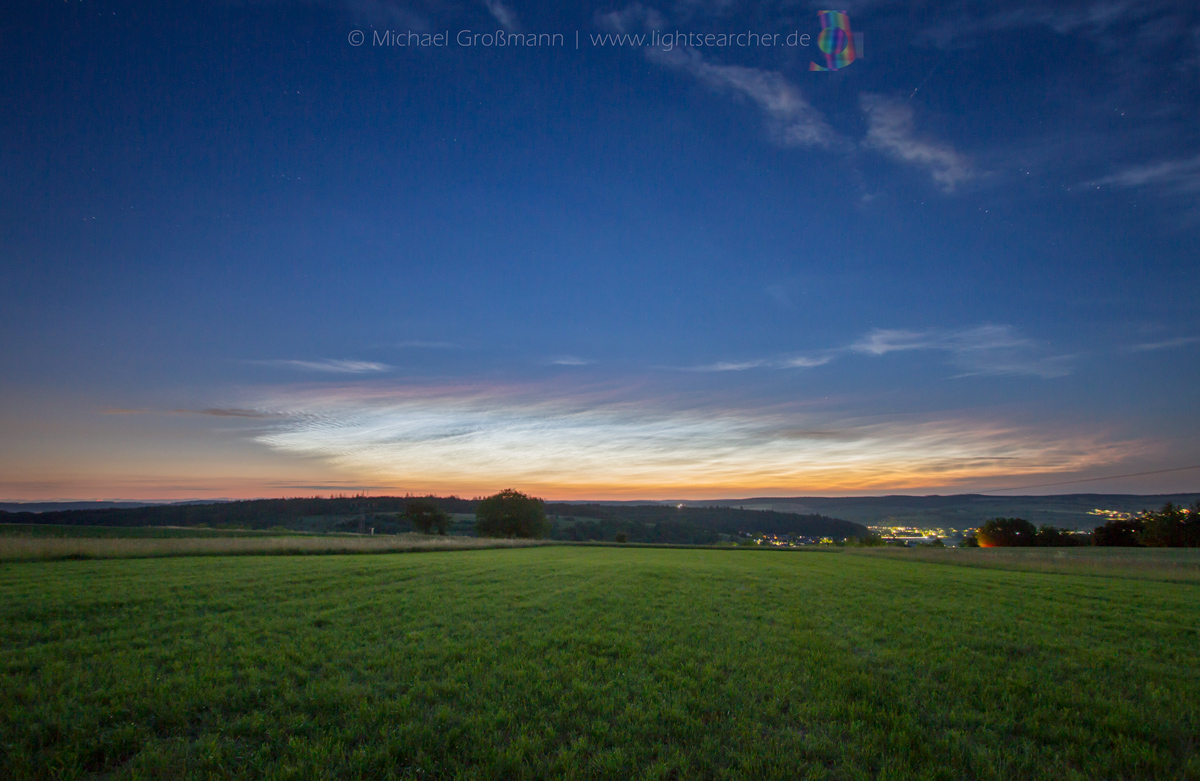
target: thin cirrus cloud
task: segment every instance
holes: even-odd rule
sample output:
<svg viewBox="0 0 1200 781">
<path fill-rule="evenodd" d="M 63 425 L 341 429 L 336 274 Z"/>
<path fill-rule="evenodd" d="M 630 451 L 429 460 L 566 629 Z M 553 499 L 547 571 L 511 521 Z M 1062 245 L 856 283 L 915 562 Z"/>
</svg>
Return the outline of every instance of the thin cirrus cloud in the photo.
<svg viewBox="0 0 1200 781">
<path fill-rule="evenodd" d="M 645 47 L 645 56 L 655 63 L 689 75 L 714 90 L 749 99 L 762 112 L 771 139 L 780 146 L 847 151 L 855 146 L 829 124 L 824 114 L 810 103 L 800 88 L 792 84 L 781 72 L 745 66 L 717 64 L 707 61 L 694 48 Z M 944 142 L 916 132 L 913 108 L 906 102 L 876 94 L 865 93 L 859 96 L 860 107 L 867 119 L 867 132 L 859 147 L 876 151 L 907 165 L 925 170 L 944 192 L 952 193 L 961 185 L 979 177 L 969 157 Z M 667 19 L 655 9 L 634 3 L 621 10 L 595 16 L 599 26 L 616 34 L 631 34 L 667 28 Z"/>
<path fill-rule="evenodd" d="M 647 54 L 651 59 L 678 70 L 688 73 L 711 88 L 747 97 L 763 112 L 771 138 L 781 146 L 830 148 L 837 144 L 839 137 L 820 112 L 811 105 L 798 87 L 792 84 L 779 72 L 734 65 L 717 65 L 706 62 L 696 51 L 648 49 Z"/>
<path fill-rule="evenodd" d="M 724 361 L 690 367 L 684 367 L 684 371 L 703 372 L 731 372 L 744 371 L 752 369 L 772 366 L 775 362 L 764 359 L 762 360 L 734 361 Z"/>
<path fill-rule="evenodd" d="M 886 329 L 875 329 L 849 347 L 851 351 L 879 356 L 892 352 L 927 349 L 941 349 L 953 352 L 966 352 L 1021 348 L 1031 345 L 1030 341 L 1019 336 L 1011 326 L 1001 325 L 984 325 L 973 328 L 960 330 L 935 330 L 917 331 Z"/>
<path fill-rule="evenodd" d="M 1129 188 L 1152 187 L 1174 195 L 1193 196 L 1200 192 L 1200 156 L 1189 159 L 1165 161 L 1126 168 L 1112 175 L 1087 183 L 1087 186 L 1097 187 L 1110 186 Z"/>
<path fill-rule="evenodd" d="M 664 28 L 667 24 L 666 20 L 662 14 L 654 8 L 645 6 L 640 3 L 636 2 L 619 9 L 606 13 L 596 13 L 595 20 L 599 27 L 617 34 L 636 32 L 640 30 L 656 30 Z"/>
<path fill-rule="evenodd" d="M 989 324 L 961 330 L 935 330 L 917 331 L 876 329 L 848 348 L 852 352 L 879 357 L 893 352 L 910 351 L 940 351 L 950 356 L 951 360 L 962 372 L 957 377 L 980 376 L 1019 375 L 1035 376 L 1048 379 L 1066 376 L 1071 373 L 1071 355 L 1045 355 L 1033 341 L 1023 337 L 1011 326 Z"/>
<path fill-rule="evenodd" d="M 284 416 L 254 438 L 261 444 L 282 453 L 317 458 L 361 481 L 404 489 L 471 492 L 518 484 L 546 495 L 661 495 L 682 490 L 688 493 L 769 490 L 817 492 L 956 485 L 964 481 L 1037 473 L 1073 472 L 1117 462 L 1140 449 L 1137 443 L 1104 442 L 1093 432 L 1049 431 L 978 419 L 887 418 L 847 419 L 799 408 L 694 405 L 674 410 L 659 397 L 607 401 L 556 386 L 470 388 L 358 387 L 327 389 L 281 389 L 260 401 L 264 409 L 283 410 Z"/>
<path fill-rule="evenodd" d="M 742 361 L 735 361 L 719 362 L 691 367 L 685 367 L 685 371 L 704 372 L 729 372 L 744 371 L 759 368 L 786 369 L 801 368 L 811 368 L 824 365 L 832 361 L 835 356 L 832 352 L 821 355 L 799 355 L 780 358 Z"/>
<path fill-rule="evenodd" d="M 1181 337 L 1156 342 L 1137 344 L 1126 349 L 1132 352 L 1143 352 L 1156 351 L 1181 347 L 1193 344 L 1200 343 L 1200 337 L 1191 336 L 1193 337 Z"/>
<path fill-rule="evenodd" d="M 299 360 L 283 359 L 251 361 L 247 362 L 257 365 L 269 366 L 297 370 L 325 373 L 346 374 L 359 374 L 378 373 L 390 371 L 393 367 L 383 363 L 343 359 Z"/>
<path fill-rule="evenodd" d="M 714 90 L 747 98 L 757 106 L 763 114 L 772 139 L 781 146 L 830 148 L 838 144 L 839 136 L 828 123 L 821 112 L 812 106 L 799 88 L 791 84 L 780 72 L 744 66 L 715 64 L 708 62 L 695 50 L 676 47 L 649 47 L 643 49 L 647 58 L 658 64 L 689 75 Z M 635 3 L 620 10 L 595 16 L 598 26 L 615 34 L 626 34 L 657 30 L 667 26 L 667 20 L 655 9 Z"/>
<path fill-rule="evenodd" d="M 1023 375 L 1051 378 L 1066 376 L 1071 373 L 1071 355 L 1045 355 L 1033 341 L 1023 337 L 1010 325 L 988 325 L 958 330 L 930 330 L 874 329 L 850 345 L 821 352 L 778 358 L 720 362 L 685 368 L 686 371 L 707 372 L 743 371 L 762 368 L 773 369 L 813 368 L 829 364 L 840 356 L 856 354 L 877 357 L 897 352 L 934 351 L 947 354 L 960 371 L 955 377 L 1013 375 Z"/>
<path fill-rule="evenodd" d="M 914 129 L 914 116 L 912 108 L 905 102 L 875 94 L 862 94 L 860 98 L 860 105 L 867 117 L 868 129 L 863 145 L 881 152 L 903 163 L 925 169 L 945 192 L 953 192 L 957 186 L 976 177 L 969 159 L 945 143 L 916 136 Z"/>
<path fill-rule="evenodd" d="M 503 26 L 505 30 L 512 31 L 518 30 L 519 26 L 515 13 L 499 0 L 483 0 L 484 4 L 493 17 Z"/>
</svg>

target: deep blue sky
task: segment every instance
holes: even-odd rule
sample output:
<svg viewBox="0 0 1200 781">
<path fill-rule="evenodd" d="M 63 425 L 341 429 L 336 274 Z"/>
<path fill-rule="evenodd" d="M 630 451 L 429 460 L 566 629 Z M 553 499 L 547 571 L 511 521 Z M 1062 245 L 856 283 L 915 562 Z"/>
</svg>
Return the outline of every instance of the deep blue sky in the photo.
<svg viewBox="0 0 1200 781">
<path fill-rule="evenodd" d="M 594 35 L 658 32 L 817 34 L 817 4 L 684 2 L 665 5 L 369 0 L 176 4 L 77 1 L 24 3 L 0 25 L 0 499 L 286 496 L 345 490 L 483 493 L 511 486 L 558 498 L 965 492 L 1198 465 L 1200 178 L 1200 11 L 1191 3 L 857 3 L 847 9 L 865 55 L 838 72 L 809 72 L 820 51 L 802 47 L 595 47 Z M 1085 484 L 1079 490 L 1134 492 L 1197 490 L 1200 469 Z M 563 34 L 565 47 L 456 46 L 459 30 Z M 421 49 L 373 46 L 374 31 L 449 31 L 451 45 Z"/>
</svg>

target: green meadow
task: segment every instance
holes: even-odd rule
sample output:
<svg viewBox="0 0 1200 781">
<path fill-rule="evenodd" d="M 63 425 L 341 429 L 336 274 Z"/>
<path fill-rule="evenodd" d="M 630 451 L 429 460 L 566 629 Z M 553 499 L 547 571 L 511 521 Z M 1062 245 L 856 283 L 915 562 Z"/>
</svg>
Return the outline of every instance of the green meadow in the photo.
<svg viewBox="0 0 1200 781">
<path fill-rule="evenodd" d="M 1017 571 L 849 553 L 551 546 L 547 547 L 369 555 L 184 557 L 0 562 L 0 778 L 362 778 L 991 779 L 1200 778 L 1200 585 L 1128 576 Z"/>
<path fill-rule="evenodd" d="M 361 535 L 357 534 L 318 534 L 283 532 L 248 532 L 198 533 L 204 530 L 151 527 L 78 527 L 78 535 L 73 527 L 32 527 L 34 533 L 5 533 L 6 527 L 0 523 L 0 561 L 28 561 L 43 560 L 196 556 L 283 555 L 351 553 L 386 553 L 512 547 L 551 544 L 540 540 L 486 538 L 416 534 Z"/>
<path fill-rule="evenodd" d="M 150 526 L 115 526 L 0 523 L 0 539 L 16 537 L 32 538 L 95 539 L 192 539 L 244 537 L 253 538 L 297 535 L 301 533 L 285 529 L 264 530 L 217 529 L 204 527 Z"/>
</svg>

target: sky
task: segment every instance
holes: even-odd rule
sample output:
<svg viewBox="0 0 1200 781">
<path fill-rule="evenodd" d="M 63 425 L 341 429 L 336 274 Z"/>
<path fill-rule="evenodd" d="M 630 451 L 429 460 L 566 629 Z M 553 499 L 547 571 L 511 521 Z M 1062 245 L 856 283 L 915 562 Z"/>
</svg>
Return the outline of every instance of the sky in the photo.
<svg viewBox="0 0 1200 781">
<path fill-rule="evenodd" d="M 858 2 L 845 7 L 857 56 L 833 70 L 821 47 L 822 6 L 801 2 L 558 3 L 511 0 L 255 0 L 197 3 L 38 0 L 7 10 L 0 24 L 0 500 L 165 500 L 375 493 L 480 496 L 511 487 L 551 499 L 692 499 L 755 496 L 1200 491 L 1200 227 L 1200 9 L 1191 2 Z"/>
</svg>

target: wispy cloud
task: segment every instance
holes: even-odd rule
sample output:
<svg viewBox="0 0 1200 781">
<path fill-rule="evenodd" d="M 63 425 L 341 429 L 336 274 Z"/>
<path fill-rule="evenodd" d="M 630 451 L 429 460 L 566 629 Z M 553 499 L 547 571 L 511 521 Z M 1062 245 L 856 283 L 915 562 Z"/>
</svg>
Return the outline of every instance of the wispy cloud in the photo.
<svg viewBox="0 0 1200 781">
<path fill-rule="evenodd" d="M 1023 337 L 1011 326 L 989 324 L 966 329 L 952 330 L 933 330 L 875 329 L 847 346 L 792 356 L 720 362 L 689 367 L 684 370 L 698 372 L 725 372 L 758 369 L 793 369 L 825 366 L 841 356 L 856 354 L 878 357 L 896 352 L 915 351 L 938 351 L 948 354 L 960 371 L 957 377 L 985 375 L 1026 375 L 1047 378 L 1061 377 L 1071 373 L 1070 363 L 1073 355 L 1045 355 L 1033 341 Z"/>
<path fill-rule="evenodd" d="M 1155 187 L 1172 194 L 1185 195 L 1194 195 L 1200 192 L 1200 155 L 1189 159 L 1168 161 L 1130 167 L 1109 176 L 1086 183 L 1092 187 L 1114 186 L 1126 188 Z"/>
<path fill-rule="evenodd" d="M 551 358 L 548 362 L 552 365 L 569 366 L 582 366 L 594 364 L 595 361 L 571 355 L 562 355 Z"/>
<path fill-rule="evenodd" d="M 989 420 L 954 418 L 843 419 L 798 407 L 730 408 L 716 403 L 673 410 L 658 396 L 607 402 L 556 387 L 488 388 L 349 388 L 320 390 L 285 390 L 260 400 L 262 407 L 285 410 L 288 415 L 256 438 L 260 443 L 283 452 L 319 458 L 372 484 L 420 486 L 422 490 L 461 485 L 498 486 L 513 484 L 582 495 L 599 490 L 647 493 L 685 487 L 822 491 L 940 485 L 993 476 L 1072 471 L 1117 462 L 1137 448 L 1063 430 L 1032 429 Z"/>
<path fill-rule="evenodd" d="M 742 371 L 759 368 L 782 369 L 812 368 L 825 365 L 834 359 L 835 355 L 832 351 L 819 355 L 799 355 L 780 358 L 722 362 L 691 367 L 686 367 L 686 371 L 703 372 L 719 372 Z"/>
<path fill-rule="evenodd" d="M 765 360 L 749 360 L 751 361 L 729 362 L 719 362 L 691 367 L 685 367 L 685 371 L 704 372 L 727 372 L 744 371 L 757 368 L 771 366 L 773 362 Z"/>
<path fill-rule="evenodd" d="M 1156 342 L 1139 344 L 1129 347 L 1129 351 L 1136 352 L 1158 351 L 1159 350 L 1170 349 L 1200 343 L 1200 337 L 1182 337 Z"/>
<path fill-rule="evenodd" d="M 1029 340 L 1019 336 L 1010 325 L 983 325 L 972 328 L 957 330 L 930 330 L 922 331 L 875 329 L 858 341 L 851 345 L 849 349 L 855 352 L 883 355 L 891 352 L 922 349 L 938 349 L 964 353 L 1029 347 L 1033 344 Z"/>
<path fill-rule="evenodd" d="M 930 345 L 928 333 L 903 330 L 876 329 L 848 347 L 850 351 L 870 354 L 878 356 L 897 351 L 927 349 Z"/>
<path fill-rule="evenodd" d="M 297 360 L 280 359 L 274 360 L 248 361 L 253 364 L 308 371 L 328 373 L 353 374 L 376 373 L 390 371 L 393 367 L 382 363 L 343 359 Z"/>
<path fill-rule="evenodd" d="M 912 107 L 904 102 L 878 95 L 864 94 L 860 96 L 860 106 L 867 116 L 868 130 L 864 145 L 882 152 L 904 163 L 926 169 L 945 192 L 952 192 L 959 184 L 976 178 L 969 159 L 946 144 L 925 138 L 918 138 L 914 132 L 914 117 Z"/>
<path fill-rule="evenodd" d="M 638 32 L 644 30 L 658 30 L 664 28 L 667 23 L 663 15 L 654 8 L 635 2 L 623 8 L 606 13 L 596 13 L 595 18 L 596 24 L 602 29 L 619 34 Z"/>
<path fill-rule="evenodd" d="M 670 51 L 647 49 L 647 56 L 654 61 L 687 73 L 712 88 L 749 98 L 764 114 L 767 126 L 773 140 L 782 146 L 830 148 L 839 141 L 839 137 L 820 112 L 811 105 L 798 87 L 792 84 L 779 72 L 734 65 L 719 65 L 708 63 L 695 51 L 675 48 Z"/>
<path fill-rule="evenodd" d="M 1032 340 L 1022 337 L 1009 325 L 989 325 L 959 330 L 932 330 L 920 331 L 875 329 L 847 349 L 853 352 L 875 356 L 882 356 L 892 352 L 921 350 L 946 352 L 963 372 L 958 377 L 988 375 L 1026 375 L 1047 378 L 1063 377 L 1071 373 L 1070 362 L 1074 355 L 1045 355 Z"/>
<path fill-rule="evenodd" d="M 782 368 L 812 368 L 824 365 L 831 362 L 835 356 L 831 353 L 826 353 L 821 355 L 801 355 L 788 357 L 778 361 L 777 365 Z"/>
<path fill-rule="evenodd" d="M 782 146 L 830 148 L 839 142 L 839 137 L 820 112 L 809 103 L 800 89 L 788 81 L 780 72 L 736 65 L 721 65 L 708 62 L 695 50 L 676 47 L 669 50 L 661 48 L 644 48 L 647 58 L 661 65 L 690 75 L 714 90 L 750 99 L 762 112 L 772 139 Z M 620 10 L 596 15 L 596 23 L 602 28 L 618 34 L 662 29 L 668 24 L 663 15 L 654 9 L 635 2 Z"/>
<path fill-rule="evenodd" d="M 506 30 L 513 31 L 517 30 L 519 26 L 515 15 L 512 10 L 505 5 L 499 0 L 483 0 L 484 4 L 492 15 Z"/>
</svg>

